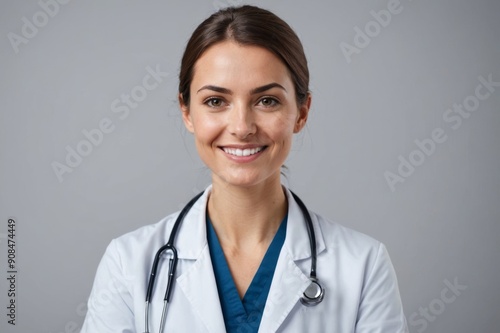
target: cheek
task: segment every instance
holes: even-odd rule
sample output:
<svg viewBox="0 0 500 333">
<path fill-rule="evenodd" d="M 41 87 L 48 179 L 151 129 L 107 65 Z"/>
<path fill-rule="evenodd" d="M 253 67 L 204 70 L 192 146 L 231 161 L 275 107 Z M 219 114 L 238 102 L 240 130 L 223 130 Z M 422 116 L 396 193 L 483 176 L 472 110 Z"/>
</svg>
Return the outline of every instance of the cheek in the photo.
<svg viewBox="0 0 500 333">
<path fill-rule="evenodd" d="M 266 123 L 266 132 L 273 136 L 276 141 L 286 141 L 291 140 L 294 132 L 295 122 L 295 118 L 293 115 L 289 115 L 285 117 L 277 117 L 271 121 L 268 120 Z"/>
<path fill-rule="evenodd" d="M 220 132 L 220 122 L 213 119 L 209 117 L 193 117 L 193 124 L 194 134 L 196 141 L 200 142 L 205 144 L 213 140 L 217 137 Z"/>
</svg>

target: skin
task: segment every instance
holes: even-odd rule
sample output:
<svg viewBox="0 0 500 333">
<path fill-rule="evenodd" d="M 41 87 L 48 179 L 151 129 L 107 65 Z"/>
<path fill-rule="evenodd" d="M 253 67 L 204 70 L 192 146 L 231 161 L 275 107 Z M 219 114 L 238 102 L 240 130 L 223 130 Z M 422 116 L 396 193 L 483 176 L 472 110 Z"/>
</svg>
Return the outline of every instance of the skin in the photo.
<svg viewBox="0 0 500 333">
<path fill-rule="evenodd" d="M 280 170 L 289 153 L 294 133 L 298 133 L 305 125 L 310 107 L 311 97 L 302 105 L 297 105 L 294 86 L 289 71 L 283 62 L 272 53 L 261 47 L 240 45 L 233 41 L 224 41 L 209 48 L 196 62 L 190 90 L 191 98 L 189 106 L 178 96 L 185 126 L 194 136 L 196 146 L 201 159 L 212 170 L 212 190 L 208 203 L 208 211 L 221 245 L 240 296 L 243 297 L 266 251 L 287 211 L 287 201 L 281 185 Z M 247 152 L 259 152 L 249 156 L 234 156 L 235 149 L 252 149 Z"/>
</svg>

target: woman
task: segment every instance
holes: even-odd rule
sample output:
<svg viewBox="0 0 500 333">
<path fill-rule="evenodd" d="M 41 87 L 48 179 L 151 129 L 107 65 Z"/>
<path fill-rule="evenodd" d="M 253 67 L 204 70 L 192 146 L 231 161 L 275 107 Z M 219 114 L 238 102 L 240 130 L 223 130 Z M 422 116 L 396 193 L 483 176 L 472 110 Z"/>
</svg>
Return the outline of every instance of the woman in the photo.
<svg viewBox="0 0 500 333">
<path fill-rule="evenodd" d="M 301 131 L 306 123 L 311 103 L 307 62 L 299 39 L 288 25 L 272 13 L 256 7 L 244 6 L 219 11 L 207 19 L 196 29 L 188 43 L 181 64 L 179 91 L 179 101 L 185 126 L 193 134 L 199 155 L 212 172 L 212 183 L 187 211 L 183 221 L 172 231 L 179 213 L 168 216 L 157 224 L 146 226 L 112 241 L 99 266 L 82 332 L 230 332 L 407 332 L 394 270 L 384 246 L 378 241 L 334 223 L 301 207 L 298 200 L 280 181 L 280 170 L 290 150 L 293 134 Z M 149 283 L 155 252 L 166 243 L 172 233 L 178 259 L 175 273 L 170 269 L 174 252 L 170 248 L 158 255 L 159 269 L 154 274 L 156 283 Z M 172 271 L 166 315 L 162 317 L 164 292 L 169 280 Z M 147 289 L 151 289 L 151 307 L 144 311 Z"/>
</svg>

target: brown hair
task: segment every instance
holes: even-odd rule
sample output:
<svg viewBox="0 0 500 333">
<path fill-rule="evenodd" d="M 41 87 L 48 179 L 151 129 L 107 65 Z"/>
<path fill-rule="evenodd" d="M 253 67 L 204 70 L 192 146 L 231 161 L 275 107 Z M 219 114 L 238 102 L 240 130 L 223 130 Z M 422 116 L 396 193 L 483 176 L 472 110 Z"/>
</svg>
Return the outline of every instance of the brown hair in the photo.
<svg viewBox="0 0 500 333">
<path fill-rule="evenodd" d="M 309 72 L 306 59 L 301 42 L 298 37 L 288 24 L 271 12 L 254 6 L 245 5 L 240 7 L 230 7 L 219 11 L 213 14 L 199 25 L 193 33 L 187 44 L 181 63 L 179 78 L 179 92 L 183 102 L 187 107 L 190 101 L 190 87 L 194 73 L 194 66 L 196 62 L 207 49 L 217 43 L 229 40 L 233 40 L 242 45 L 260 46 L 270 51 L 283 61 L 290 72 L 294 86 L 298 105 L 302 105 L 306 102 L 309 91 Z"/>
</svg>

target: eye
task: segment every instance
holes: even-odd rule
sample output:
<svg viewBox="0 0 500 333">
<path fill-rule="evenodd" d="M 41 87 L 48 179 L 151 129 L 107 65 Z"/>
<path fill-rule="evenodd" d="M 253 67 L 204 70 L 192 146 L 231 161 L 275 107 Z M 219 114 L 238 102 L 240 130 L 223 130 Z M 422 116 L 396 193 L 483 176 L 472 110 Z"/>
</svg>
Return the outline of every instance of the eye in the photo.
<svg viewBox="0 0 500 333">
<path fill-rule="evenodd" d="M 259 104 L 267 108 L 271 108 L 276 106 L 279 105 L 279 101 L 275 98 L 271 97 L 264 97 L 260 99 Z"/>
<path fill-rule="evenodd" d="M 204 101 L 205 102 L 203 103 L 212 108 L 219 108 L 223 106 L 224 106 L 224 101 L 220 98 L 215 97 L 211 97 Z"/>
</svg>

